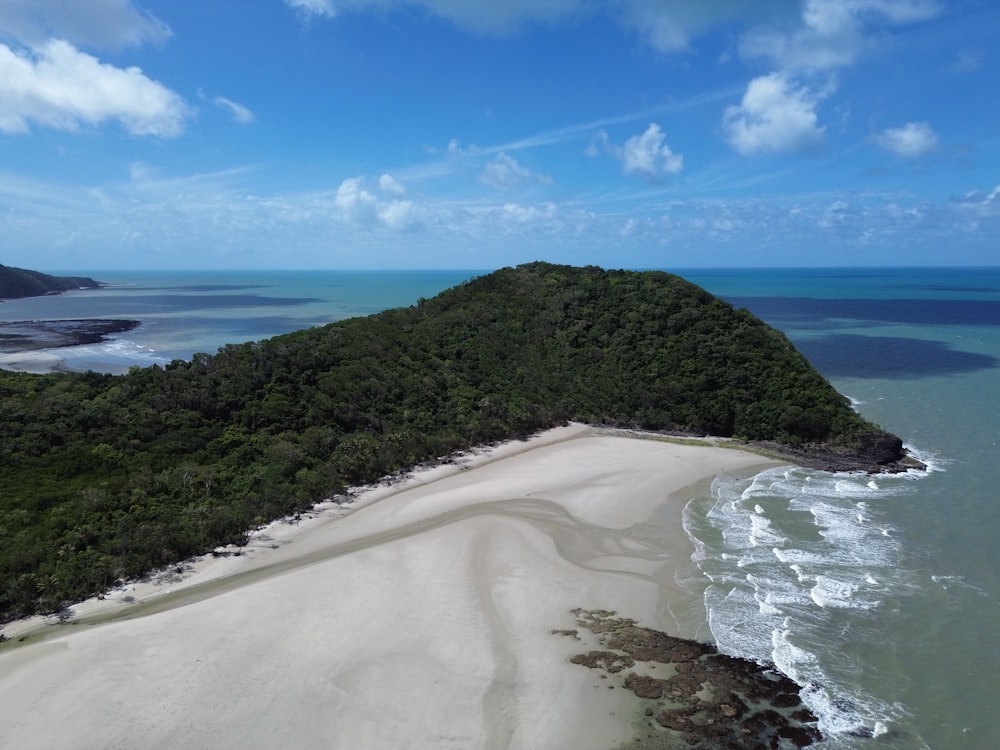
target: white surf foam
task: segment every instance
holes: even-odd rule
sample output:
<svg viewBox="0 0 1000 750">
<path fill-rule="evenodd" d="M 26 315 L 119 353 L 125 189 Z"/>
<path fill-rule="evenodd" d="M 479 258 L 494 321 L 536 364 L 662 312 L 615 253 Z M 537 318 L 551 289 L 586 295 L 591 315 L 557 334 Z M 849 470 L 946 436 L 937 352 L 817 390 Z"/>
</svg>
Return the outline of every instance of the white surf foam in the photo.
<svg viewBox="0 0 1000 750">
<path fill-rule="evenodd" d="M 826 734 L 872 733 L 892 723 L 893 710 L 863 694 L 855 679 L 862 666 L 850 664 L 858 632 L 872 635 L 871 612 L 882 606 L 884 599 L 901 593 L 908 585 L 907 573 L 901 570 L 902 547 L 883 511 L 886 501 L 905 490 L 912 476 L 888 475 L 876 478 L 852 474 L 832 474 L 786 467 L 764 471 L 747 482 L 722 477 L 713 484 L 711 499 L 686 507 L 685 526 L 698 551 L 694 562 L 711 583 L 703 596 L 710 629 L 722 652 L 773 664 L 806 688 L 803 699 L 820 718 L 820 729 Z"/>
</svg>

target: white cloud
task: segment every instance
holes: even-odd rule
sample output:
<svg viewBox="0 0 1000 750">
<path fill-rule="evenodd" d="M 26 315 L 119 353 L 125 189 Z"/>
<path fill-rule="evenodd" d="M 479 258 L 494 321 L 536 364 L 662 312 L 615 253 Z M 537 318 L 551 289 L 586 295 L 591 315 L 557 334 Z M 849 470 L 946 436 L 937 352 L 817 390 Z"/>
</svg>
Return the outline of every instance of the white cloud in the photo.
<svg viewBox="0 0 1000 750">
<path fill-rule="evenodd" d="M 286 4 L 310 16 L 332 18 L 341 12 L 408 7 L 417 7 L 446 20 L 462 29 L 476 33 L 505 34 L 530 24 L 551 24 L 567 19 L 587 18 L 603 13 L 618 20 L 625 27 L 635 31 L 662 52 L 674 52 L 686 50 L 692 37 L 705 32 L 716 25 L 777 15 L 787 17 L 795 8 L 786 0 L 707 0 L 668 3 L 663 0 L 298 0 L 285 0 Z"/>
<path fill-rule="evenodd" d="M 938 143 L 938 136 L 927 122 L 911 122 L 899 128 L 888 128 L 884 130 L 875 137 L 875 142 L 883 148 L 902 158 L 916 158 L 922 156 L 935 149 Z"/>
<path fill-rule="evenodd" d="M 993 183 L 948 200 L 932 202 L 910 194 L 845 191 L 788 194 L 770 193 L 738 199 L 675 198 L 634 206 L 572 200 L 564 203 L 422 197 L 418 200 L 383 199 L 358 176 L 330 189 L 290 194 L 257 192 L 251 187 L 250 170 L 157 177 L 161 166 L 134 164 L 133 179 L 88 186 L 28 180 L 0 171 L 0 194 L 9 210 L 0 212 L 0 235 L 11 249 L 9 264 L 53 268 L 79 266 L 98 257 L 105 268 L 175 267 L 182 262 L 193 268 L 275 267 L 274 247 L 286 248 L 279 261 L 287 266 L 328 267 L 332 257 L 346 267 L 395 267 L 414 258 L 431 267 L 497 267 L 542 257 L 560 262 L 651 267 L 733 264 L 751 243 L 762 263 L 785 264 L 794 248 L 811 248 L 804 261 L 821 257 L 859 265 L 898 262 L 933 264 L 944 242 L 971 261 L 989 256 L 1000 230 L 1000 187 Z M 398 233 L 418 228 L 401 246 Z"/>
<path fill-rule="evenodd" d="M 552 177 L 534 172 L 503 152 L 499 152 L 494 159 L 486 164 L 480 176 L 480 180 L 485 184 L 496 189 L 508 191 L 530 184 L 552 184 Z"/>
<path fill-rule="evenodd" d="M 289 6 L 309 17 L 332 18 L 343 12 L 383 11 L 417 8 L 473 33 L 506 34 L 530 24 L 547 24 L 599 16 L 613 18 L 663 53 L 687 52 L 694 38 L 720 26 L 747 25 L 754 27 L 744 37 L 739 47 L 745 56 L 767 58 L 781 68 L 825 69 L 850 63 L 862 49 L 875 42 L 866 35 L 867 26 L 882 23 L 898 25 L 926 20 L 941 12 L 940 0 L 694 0 L 453 0 L 283 0 Z"/>
<path fill-rule="evenodd" d="M 627 174 L 636 173 L 652 180 L 658 180 L 668 175 L 681 173 L 683 166 L 683 156 L 673 152 L 666 142 L 666 137 L 659 125 L 651 122 L 643 133 L 628 138 L 623 146 L 615 145 L 604 130 L 599 130 L 593 137 L 584 151 L 585 156 L 595 157 L 603 153 L 609 154 L 622 163 L 623 171 Z"/>
<path fill-rule="evenodd" d="M 365 188 L 365 180 L 361 177 L 352 177 L 342 181 L 334 196 L 333 203 L 334 209 L 333 218 L 347 224 L 363 227 L 383 226 L 395 230 L 407 229 L 417 224 L 416 208 L 413 201 L 396 199 L 389 201 L 381 200 Z M 382 188 L 385 180 L 380 178 L 379 183 Z"/>
<path fill-rule="evenodd" d="M 744 36 L 740 44 L 740 52 L 744 57 L 768 59 L 773 64 L 786 70 L 802 69 L 813 70 L 829 69 L 850 64 L 866 49 L 877 45 L 876 40 L 868 34 L 868 27 L 884 22 L 900 25 L 927 20 L 938 14 L 942 8 L 937 0 L 806 0 L 798 24 L 790 28 L 786 25 L 754 28 Z"/>
<path fill-rule="evenodd" d="M 219 96 L 214 98 L 214 103 L 224 109 L 228 110 L 235 121 L 241 124 L 248 124 L 253 122 L 255 118 L 254 114 L 250 109 L 243 105 L 227 98 Z"/>
<path fill-rule="evenodd" d="M 730 143 L 739 153 L 746 155 L 769 151 L 781 151 L 805 153 L 817 151 L 824 142 L 825 128 L 818 125 L 818 118 L 815 110 L 824 94 L 814 93 L 803 87 L 795 88 L 785 75 L 777 72 L 751 80 L 740 104 L 728 107 L 724 113 L 723 125 Z"/>
<path fill-rule="evenodd" d="M 677 174 L 683 170 L 683 156 L 674 153 L 665 142 L 665 135 L 658 124 L 651 123 L 643 134 L 628 138 L 621 150 L 620 156 L 625 173 L 639 173 L 650 178 L 658 179 L 668 174 Z"/>
<path fill-rule="evenodd" d="M 467 147 L 462 145 L 461 141 L 457 138 L 451 138 L 448 143 L 446 149 L 447 153 L 457 157 L 463 157 L 477 154 L 481 150 L 474 144 Z M 432 151 L 436 151 L 436 149 L 431 149 Z"/>
<path fill-rule="evenodd" d="M 378 183 L 381 190 L 398 195 L 403 195 L 407 192 L 405 186 L 392 176 L 386 173 L 379 177 Z"/>
<path fill-rule="evenodd" d="M 75 46 L 108 49 L 119 49 L 148 42 L 161 42 L 170 37 L 172 32 L 167 25 L 147 12 L 138 10 L 131 0 L 1 0 L 0 5 L 0 36 L 6 35 L 28 46 L 37 46 L 52 36 L 69 41 Z"/>
<path fill-rule="evenodd" d="M 364 188 L 363 179 L 359 177 L 344 179 L 336 191 L 334 199 L 334 205 L 338 212 L 339 217 L 346 221 L 358 221 L 373 215 L 376 205 L 376 198 Z"/>
<path fill-rule="evenodd" d="M 539 208 L 535 206 L 525 206 L 514 203 L 508 203 L 503 206 L 501 214 L 503 216 L 517 223 L 533 223 L 541 221 L 546 221 L 554 219 L 558 213 L 558 209 L 556 205 L 552 203 L 545 204 L 544 208 Z"/>
<path fill-rule="evenodd" d="M 415 224 L 414 205 L 411 200 L 395 200 L 384 206 L 382 206 L 376 213 L 378 220 L 391 229 L 399 230 L 408 228 Z"/>
<path fill-rule="evenodd" d="M 181 134 L 190 111 L 181 97 L 161 84 L 147 77 L 136 67 L 121 69 L 100 62 L 97 58 L 79 51 L 66 41 L 52 39 L 31 53 L 19 53 L 0 43 L 0 131 L 11 133 L 29 131 L 32 124 L 72 131 L 84 125 L 97 125 L 109 120 L 117 120 L 132 134 L 171 137 Z"/>
<path fill-rule="evenodd" d="M 632 28 L 648 40 L 651 45 L 662 52 L 678 52 L 688 50 L 692 39 L 716 26 L 741 21 L 752 21 L 768 17 L 786 19 L 794 12 L 794 5 L 784 0 L 717 0 L 694 2 L 664 2 L 660 0 L 626 0 L 613 6 L 620 10 L 622 21 L 627 27 Z"/>
</svg>

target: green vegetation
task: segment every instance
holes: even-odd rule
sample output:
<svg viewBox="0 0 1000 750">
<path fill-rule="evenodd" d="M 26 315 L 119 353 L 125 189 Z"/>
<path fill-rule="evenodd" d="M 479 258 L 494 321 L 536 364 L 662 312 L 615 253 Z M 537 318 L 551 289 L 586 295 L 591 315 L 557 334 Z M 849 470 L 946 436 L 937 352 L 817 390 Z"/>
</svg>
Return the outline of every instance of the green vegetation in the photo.
<svg viewBox="0 0 1000 750">
<path fill-rule="evenodd" d="M 9 299 L 36 296 L 82 288 L 100 288 L 99 282 L 86 277 L 58 277 L 34 271 L 0 265 L 0 299 Z"/>
<path fill-rule="evenodd" d="M 119 375 L 0 373 L 0 621 L 57 609 L 128 578 L 230 542 L 239 543 L 254 524 L 300 511 L 346 488 L 469 446 L 528 434 L 569 420 L 777 441 L 792 446 L 816 443 L 852 449 L 885 434 L 862 420 L 779 332 L 678 277 L 658 272 L 607 271 L 536 263 L 488 274 L 415 305 L 257 342 L 226 346 L 217 353 Z"/>
</svg>

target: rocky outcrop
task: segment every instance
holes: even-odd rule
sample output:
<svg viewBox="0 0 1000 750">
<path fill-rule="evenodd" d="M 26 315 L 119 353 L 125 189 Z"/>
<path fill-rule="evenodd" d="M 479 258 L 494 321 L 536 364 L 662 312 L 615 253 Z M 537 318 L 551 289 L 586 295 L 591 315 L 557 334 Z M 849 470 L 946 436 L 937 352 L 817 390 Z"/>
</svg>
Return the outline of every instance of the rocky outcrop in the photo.
<svg viewBox="0 0 1000 750">
<path fill-rule="evenodd" d="M 862 471 L 870 473 L 898 473 L 913 469 L 924 470 L 927 466 L 906 451 L 900 438 L 889 433 L 872 431 L 859 435 L 855 444 L 847 447 L 811 444 L 795 447 L 767 441 L 758 441 L 753 444 L 765 452 L 808 468 L 834 472 Z"/>
<path fill-rule="evenodd" d="M 800 686 L 771 666 L 721 654 L 711 645 L 672 636 L 636 625 L 635 621 L 604 610 L 573 610 L 578 626 L 594 633 L 602 649 L 573 657 L 570 661 L 600 671 L 611 687 L 618 685 L 634 693 L 642 702 L 640 708 L 643 718 L 640 732 L 618 750 L 656 750 L 674 748 L 765 750 L 791 747 L 804 748 L 822 739 L 815 715 L 800 701 Z M 623 673 L 625 679 L 611 683 Z"/>
</svg>

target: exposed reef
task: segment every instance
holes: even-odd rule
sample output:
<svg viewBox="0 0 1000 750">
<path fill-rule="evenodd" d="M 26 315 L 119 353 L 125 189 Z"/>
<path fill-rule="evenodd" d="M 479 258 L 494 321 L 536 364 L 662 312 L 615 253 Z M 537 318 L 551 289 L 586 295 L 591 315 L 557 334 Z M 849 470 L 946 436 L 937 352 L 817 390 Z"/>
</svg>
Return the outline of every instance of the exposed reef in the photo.
<svg viewBox="0 0 1000 750">
<path fill-rule="evenodd" d="M 139 326 L 140 321 L 119 319 L 75 319 L 64 320 L 0 322 L 0 353 L 10 353 L 98 343 L 106 340 L 110 335 L 129 331 Z"/>
<path fill-rule="evenodd" d="M 636 735 L 615 750 L 668 750 L 697 747 L 703 750 L 771 750 L 806 747 L 822 739 L 815 715 L 802 703 L 799 694 L 800 686 L 773 667 L 722 654 L 712 645 L 672 636 L 636 625 L 635 621 L 604 610 L 590 611 L 575 609 L 577 625 L 595 634 L 600 648 L 573 656 L 570 662 L 600 671 L 610 687 L 619 686 L 634 693 L 642 701 Z M 577 631 L 556 630 L 552 633 L 577 637 Z"/>
</svg>

